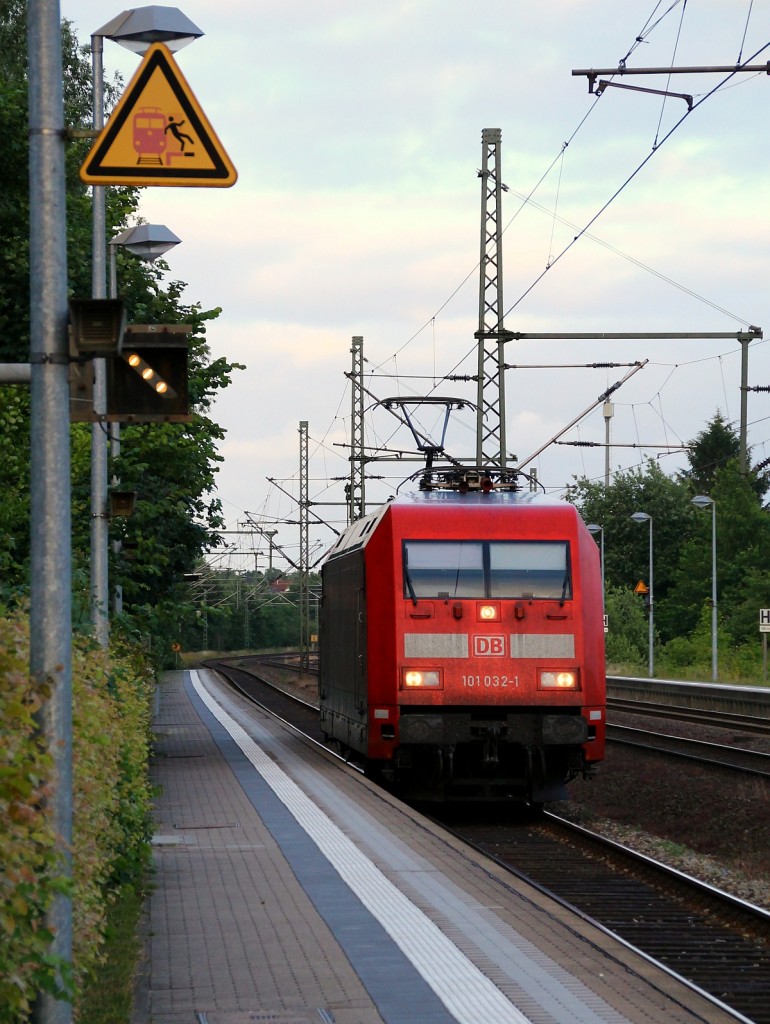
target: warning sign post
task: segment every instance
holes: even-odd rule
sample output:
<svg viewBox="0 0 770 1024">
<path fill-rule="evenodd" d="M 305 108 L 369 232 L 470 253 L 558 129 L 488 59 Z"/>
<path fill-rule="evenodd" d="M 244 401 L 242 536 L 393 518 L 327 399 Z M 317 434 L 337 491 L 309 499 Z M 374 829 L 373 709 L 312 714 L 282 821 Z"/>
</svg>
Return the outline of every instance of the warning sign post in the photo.
<svg viewBox="0 0 770 1024">
<path fill-rule="evenodd" d="M 178 186 L 229 187 L 237 181 L 237 172 L 172 57 L 170 50 L 161 42 L 149 48 L 140 66 L 80 169 L 81 180 L 92 185 Z"/>
</svg>

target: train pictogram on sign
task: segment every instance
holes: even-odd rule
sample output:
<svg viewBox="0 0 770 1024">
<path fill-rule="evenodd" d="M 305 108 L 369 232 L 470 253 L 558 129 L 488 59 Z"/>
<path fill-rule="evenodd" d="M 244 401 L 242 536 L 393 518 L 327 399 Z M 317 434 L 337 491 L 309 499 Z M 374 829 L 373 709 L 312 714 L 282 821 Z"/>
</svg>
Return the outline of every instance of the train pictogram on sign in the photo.
<svg viewBox="0 0 770 1024">
<path fill-rule="evenodd" d="M 132 119 L 133 145 L 137 153 L 137 164 L 162 165 L 167 143 L 165 132 L 166 118 L 160 108 L 145 107 L 140 109 L 134 114 Z"/>
<path fill-rule="evenodd" d="M 93 146 L 80 171 L 81 180 L 91 185 L 155 185 L 228 187 L 236 182 L 237 172 L 165 45 L 157 42 L 148 50 L 141 65 Z"/>
</svg>

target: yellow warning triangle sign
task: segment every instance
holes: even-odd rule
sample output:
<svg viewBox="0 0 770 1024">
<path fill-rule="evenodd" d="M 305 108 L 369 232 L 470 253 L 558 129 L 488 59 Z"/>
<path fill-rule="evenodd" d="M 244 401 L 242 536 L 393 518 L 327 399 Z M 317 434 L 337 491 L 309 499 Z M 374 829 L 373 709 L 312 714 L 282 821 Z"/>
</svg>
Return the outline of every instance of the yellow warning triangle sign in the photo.
<svg viewBox="0 0 770 1024">
<path fill-rule="evenodd" d="M 648 593 L 649 589 L 642 579 L 637 584 L 634 589 L 634 593 L 643 595 Z"/>
<path fill-rule="evenodd" d="M 80 180 L 92 185 L 185 186 L 229 187 L 236 182 L 237 173 L 167 47 L 160 42 L 152 45 L 80 169 Z"/>
</svg>

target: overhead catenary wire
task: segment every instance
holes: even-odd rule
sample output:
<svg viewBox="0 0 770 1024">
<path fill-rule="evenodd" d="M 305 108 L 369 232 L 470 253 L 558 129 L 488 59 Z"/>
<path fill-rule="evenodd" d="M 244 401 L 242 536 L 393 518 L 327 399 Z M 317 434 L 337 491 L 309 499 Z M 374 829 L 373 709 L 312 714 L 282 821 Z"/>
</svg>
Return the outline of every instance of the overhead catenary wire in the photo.
<svg viewBox="0 0 770 1024">
<path fill-rule="evenodd" d="M 441 312 L 456 293 L 462 285 L 464 285 L 478 267 L 478 265 L 465 278 L 460 286 L 455 290 L 447 301 L 440 306 L 436 313 L 432 317 L 428 319 L 423 327 L 398 349 L 395 355 L 397 355 L 410 343 L 408 342 L 415 339 L 424 329 L 429 323 L 432 325 L 434 333 L 434 377 L 436 377 L 435 366 L 435 329 L 436 323 L 435 323 L 437 314 Z M 648 22 L 643 33 L 645 35 L 649 35 L 649 34 L 671 10 L 678 6 L 681 0 L 676 0 L 678 1 L 670 5 L 657 21 L 650 25 L 652 19 L 648 19 Z M 395 379 L 398 381 L 416 380 L 423 379 L 419 377 L 396 374 Z M 720 310 L 723 312 L 737 320 L 743 323 L 747 323 L 748 321 L 726 310 Z M 441 382 L 448 379 L 449 375 L 442 377 L 437 377 L 433 382 L 433 387 L 434 389 L 439 386 Z M 564 152 L 564 147 L 563 145 L 556 159 L 560 159 L 563 164 Z M 710 356 L 705 358 L 702 360 L 692 360 L 692 362 L 706 361 L 717 357 Z M 475 353 L 475 347 L 469 351 L 468 356 L 463 357 L 463 362 L 465 358 L 467 358 Z M 704 300 L 702 296 L 698 296 L 697 293 L 691 293 L 700 300 L 708 302 L 708 300 Z M 675 287 L 679 287 L 676 283 L 664 278 L 664 280 L 668 280 L 670 284 L 673 283 Z M 658 405 L 661 405 L 660 393 L 658 393 Z M 394 375 L 383 374 L 384 378 L 390 376 L 392 380 Z M 518 369 L 525 367 L 516 366 L 516 364 L 510 364 Z M 657 12 L 661 5 L 657 4 L 655 10 Z M 717 309 L 721 309 L 712 303 L 708 303 Z M 706 98 L 716 90 L 712 90 L 711 93 L 706 94 Z M 683 362 L 680 364 L 673 364 L 675 365 L 689 365 Z M 633 258 L 625 256 L 624 253 L 624 258 L 630 258 L 634 263 Z M 635 47 L 634 47 L 628 52 L 631 53 Z M 591 109 L 595 109 L 595 103 Z M 549 368 L 551 367 L 543 366 L 543 368 Z M 558 258 L 561 258 L 562 252 Z M 666 364 L 658 364 L 662 366 Z M 745 32 L 744 34 L 744 40 L 745 38 Z M 654 273 L 656 271 L 650 271 Z M 461 363 L 456 365 L 461 365 L 462 361 Z M 370 375 L 374 377 L 374 374 Z M 426 378 L 430 380 L 430 377 Z M 586 233 L 584 228 L 584 233 Z M 328 436 L 328 431 L 326 436 Z"/>
<path fill-rule="evenodd" d="M 624 183 L 613 195 L 610 199 L 594 216 L 583 229 L 578 230 L 578 233 L 564 250 L 557 256 L 555 260 L 549 262 L 549 266 L 545 269 L 548 269 L 566 253 L 578 239 L 587 233 L 587 229 L 601 214 L 614 200 L 626 186 L 641 169 L 650 158 L 652 154 L 649 154 L 647 158 L 642 162 L 628 179 Z M 427 323 L 431 323 L 435 328 L 435 313 L 434 316 L 430 318 L 422 328 L 398 349 L 396 353 L 392 357 L 395 363 L 396 356 L 408 345 L 410 341 L 414 339 L 427 324 Z M 715 92 L 720 88 L 724 86 L 725 84 L 735 72 L 732 71 L 723 82 L 719 83 L 713 89 L 706 93 L 696 106 L 699 106 L 707 98 Z M 566 147 L 569 143 L 564 143 L 558 155 L 551 164 L 548 170 L 541 178 L 540 181 L 530 193 L 530 198 L 534 193 L 534 192 L 540 183 L 544 178 L 553 166 L 556 160 L 563 158 L 563 154 Z M 724 310 L 717 306 L 713 303 L 708 303 L 718 309 L 719 309 L 727 315 L 732 317 L 740 322 L 745 323 L 749 322 L 745 319 L 737 316 L 737 315 L 730 313 L 726 310 Z M 534 286 L 538 280 L 542 279 L 543 273 L 538 278 L 517 301 L 512 307 L 511 305 L 509 312 L 513 309 Z M 683 118 L 668 132 L 663 141 L 664 142 L 671 136 L 676 129 L 682 122 L 685 119 Z M 709 301 L 707 300 L 703 300 L 703 297 L 687 289 L 682 288 L 684 291 L 688 291 L 695 297 L 704 301 Z M 667 278 L 663 275 L 658 275 L 663 279 L 668 281 L 678 287 L 683 287 L 674 282 L 669 278 Z M 662 15 L 660 19 L 651 26 L 650 25 L 649 31 L 651 31 L 662 19 L 665 15 Z M 514 216 L 506 227 L 507 228 L 512 222 L 521 210 L 521 207 Z M 671 6 L 666 13 L 667 13 L 679 4 L 676 3 L 671 5 Z M 474 350 L 472 350 L 460 361 L 462 362 L 466 358 L 471 355 Z M 766 47 L 762 47 L 754 56 L 756 57 L 757 54 L 762 52 L 762 50 Z M 469 275 L 467 275 L 463 282 L 463 285 L 468 279 Z M 452 296 L 450 298 L 454 296 L 459 288 L 452 293 Z M 626 254 L 623 254 L 625 258 L 629 258 L 634 262 L 633 258 L 626 257 Z M 639 265 L 644 266 L 640 261 L 636 261 Z M 572 137 L 575 135 L 580 126 L 579 125 Z M 377 368 L 381 368 L 383 364 L 380 364 Z M 477 264 L 474 269 L 478 269 L 478 264 Z M 581 122 L 581 126 L 584 122 L 585 118 Z M 443 309 L 443 308 L 446 303 L 439 308 Z M 609 249 L 614 247 L 608 246 Z M 644 268 L 649 270 L 651 268 Z M 592 111 L 594 108 L 592 105 Z M 461 365 L 459 363 L 455 365 Z M 397 379 L 403 379 L 402 377 Z M 658 272 L 652 271 L 654 273 Z M 447 379 L 446 377 L 442 379 Z M 436 386 L 434 383 L 434 388 Z M 645 34 L 649 34 L 648 32 Z M 681 23 L 680 28 L 681 30 Z M 685 4 L 686 7 L 686 1 Z M 649 19 L 648 22 L 649 25 Z"/>
<path fill-rule="evenodd" d="M 662 4 L 662 0 L 658 0 L 652 13 L 648 18 L 643 27 L 635 38 L 632 45 L 624 57 L 620 58 L 618 62 L 618 67 L 624 67 L 628 59 L 631 55 L 647 38 L 672 10 L 674 10 L 683 0 L 674 0 L 660 17 L 656 21 L 652 22 L 652 20 Z"/>
<path fill-rule="evenodd" d="M 505 311 L 501 320 L 510 314 L 526 298 L 545 276 L 572 248 L 625 190 L 656 154 L 690 116 L 712 96 L 734 77 L 743 65 L 739 65 L 731 71 L 716 85 L 693 104 L 669 130 L 660 142 L 637 166 L 626 178 L 610 197 L 590 218 L 585 225 L 554 259 L 552 263 L 545 268 L 520 295 L 518 299 Z M 770 41 L 759 48 L 744 64 L 749 64 L 770 46 Z"/>
<path fill-rule="evenodd" d="M 740 65 L 741 62 L 743 50 L 745 43 L 753 8 L 753 0 L 749 0 L 748 12 L 739 50 L 737 61 Z"/>
<path fill-rule="evenodd" d="M 674 51 L 672 57 L 671 64 L 672 68 L 675 62 L 685 14 L 687 6 L 687 0 L 684 0 L 674 46 Z M 662 99 L 660 113 L 653 148 L 657 148 L 659 135 L 665 109 L 667 97 L 665 94 Z M 666 84 L 666 88 L 665 92 L 669 92 L 671 81 L 671 74 L 669 73 Z"/>
</svg>

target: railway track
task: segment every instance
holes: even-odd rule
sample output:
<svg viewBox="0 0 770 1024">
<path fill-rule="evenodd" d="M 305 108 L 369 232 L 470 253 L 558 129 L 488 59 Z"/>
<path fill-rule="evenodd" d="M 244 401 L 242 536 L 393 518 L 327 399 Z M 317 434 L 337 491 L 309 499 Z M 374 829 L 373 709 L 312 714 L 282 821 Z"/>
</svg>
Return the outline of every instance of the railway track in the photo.
<svg viewBox="0 0 770 1024">
<path fill-rule="evenodd" d="M 770 753 L 701 740 L 648 731 L 644 729 L 614 724 L 607 724 L 606 735 L 608 742 L 689 760 L 705 766 L 727 769 L 743 774 L 770 779 Z"/>
<path fill-rule="evenodd" d="M 547 813 L 542 823 L 452 823 L 451 831 L 520 877 L 595 922 L 692 985 L 756 1024 L 770 1023 L 770 915 L 569 822 Z"/>
<path fill-rule="evenodd" d="M 520 820 L 500 820 L 500 812 L 484 808 L 484 821 L 473 820 L 479 812 L 454 811 L 441 823 L 515 874 L 609 931 L 753 1024 L 770 1024 L 770 914 L 570 822 L 550 814 L 535 822 Z M 290 723 L 317 742 L 323 743 L 315 705 L 256 677 L 259 669 L 255 658 L 207 663 L 263 708 Z M 290 668 L 286 659 L 269 659 L 266 668 Z"/>
<path fill-rule="evenodd" d="M 623 712 L 681 721 L 693 724 L 726 728 L 742 732 L 770 734 L 770 721 L 765 718 L 731 713 L 721 710 L 702 709 L 683 706 L 679 707 L 664 703 L 656 703 L 607 697 L 607 712 Z"/>
</svg>

